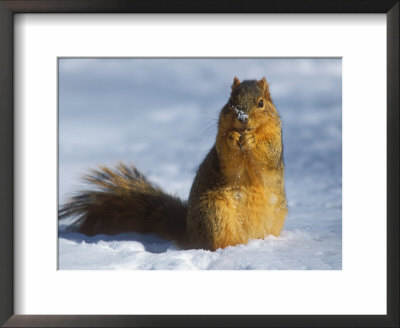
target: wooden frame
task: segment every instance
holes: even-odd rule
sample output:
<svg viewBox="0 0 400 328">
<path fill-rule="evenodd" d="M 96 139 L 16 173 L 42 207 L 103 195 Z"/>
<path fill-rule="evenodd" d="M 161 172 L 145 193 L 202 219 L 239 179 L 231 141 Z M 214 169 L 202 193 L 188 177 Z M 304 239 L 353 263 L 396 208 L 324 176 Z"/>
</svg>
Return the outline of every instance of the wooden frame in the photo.
<svg viewBox="0 0 400 328">
<path fill-rule="evenodd" d="M 211 0 L 198 1 L 172 0 L 97 0 L 85 1 L 61 0 L 57 1 L 51 0 L 24 1 L 0 0 L 0 194 L 0 323 L 7 327 L 111 327 L 126 327 L 173 326 L 179 327 L 214 326 L 251 327 L 255 326 L 276 327 L 321 327 L 336 326 L 367 327 L 399 327 L 399 203 L 399 93 L 399 1 L 393 0 L 274 0 L 270 1 L 248 0 L 217 1 Z M 387 181 L 387 315 L 355 316 L 185 316 L 136 316 L 122 315 L 116 316 L 58 315 L 14 315 L 13 304 L 13 173 L 13 28 L 13 14 L 18 13 L 57 13 L 63 13 L 386 13 L 387 19 Z"/>
</svg>

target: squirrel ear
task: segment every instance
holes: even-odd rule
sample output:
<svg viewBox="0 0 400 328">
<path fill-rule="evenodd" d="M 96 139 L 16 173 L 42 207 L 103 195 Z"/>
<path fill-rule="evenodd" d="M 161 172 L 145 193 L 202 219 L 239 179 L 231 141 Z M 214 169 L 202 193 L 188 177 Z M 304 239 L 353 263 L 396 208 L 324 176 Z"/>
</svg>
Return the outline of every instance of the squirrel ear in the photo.
<svg viewBox="0 0 400 328">
<path fill-rule="evenodd" d="M 262 78 L 262 79 L 256 82 L 259 87 L 264 91 L 266 99 L 270 99 L 269 85 L 268 84 L 265 77 Z"/>
<path fill-rule="evenodd" d="M 266 80 L 264 76 L 261 80 L 257 81 L 257 85 L 263 90 L 266 90 L 268 87 L 268 82 L 267 84 Z"/>
<path fill-rule="evenodd" d="M 235 75 L 233 83 L 231 87 L 233 89 L 238 85 L 240 84 L 240 81 Z"/>
</svg>

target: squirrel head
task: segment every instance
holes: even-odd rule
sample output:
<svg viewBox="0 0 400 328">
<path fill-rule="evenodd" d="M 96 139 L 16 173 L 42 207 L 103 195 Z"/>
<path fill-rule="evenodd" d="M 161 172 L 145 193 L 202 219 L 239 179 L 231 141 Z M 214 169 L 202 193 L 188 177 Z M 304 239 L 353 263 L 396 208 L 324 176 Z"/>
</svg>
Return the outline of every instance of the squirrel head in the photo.
<svg viewBox="0 0 400 328">
<path fill-rule="evenodd" d="M 224 108 L 222 114 L 232 116 L 234 125 L 238 128 L 248 126 L 246 125 L 254 126 L 268 119 L 268 117 L 275 117 L 278 115 L 270 97 L 269 87 L 264 76 L 260 81 L 254 80 L 245 80 L 241 82 L 235 77 L 231 88 L 232 90 L 228 103 Z"/>
</svg>

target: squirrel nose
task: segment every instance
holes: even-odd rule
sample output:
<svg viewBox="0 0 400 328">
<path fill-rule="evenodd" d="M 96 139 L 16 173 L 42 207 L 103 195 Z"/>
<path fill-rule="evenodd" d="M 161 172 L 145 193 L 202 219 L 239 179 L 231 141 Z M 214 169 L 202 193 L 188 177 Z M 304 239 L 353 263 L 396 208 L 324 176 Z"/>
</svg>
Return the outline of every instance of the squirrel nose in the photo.
<svg viewBox="0 0 400 328">
<path fill-rule="evenodd" d="M 234 109 L 237 115 L 238 120 L 243 124 L 246 124 L 248 121 L 248 115 L 245 110 L 238 105 L 234 106 L 233 104 L 229 102 L 229 106 L 233 109 Z"/>
<path fill-rule="evenodd" d="M 237 112 L 237 116 L 239 121 L 244 124 L 248 122 L 248 114 L 241 110 L 238 110 Z"/>
</svg>

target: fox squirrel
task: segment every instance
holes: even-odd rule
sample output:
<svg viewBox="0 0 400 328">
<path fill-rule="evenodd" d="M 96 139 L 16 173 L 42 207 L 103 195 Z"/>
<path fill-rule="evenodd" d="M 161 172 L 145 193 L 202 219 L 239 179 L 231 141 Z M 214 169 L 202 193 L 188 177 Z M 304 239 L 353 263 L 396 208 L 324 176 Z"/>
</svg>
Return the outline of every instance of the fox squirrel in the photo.
<svg viewBox="0 0 400 328">
<path fill-rule="evenodd" d="M 84 178 L 98 189 L 80 192 L 59 210 L 59 220 L 71 216 L 77 217 L 79 232 L 89 235 L 102 234 L 116 234 L 124 232 L 155 233 L 167 239 L 174 240 L 182 249 L 201 248 L 214 251 L 219 248 L 247 243 L 251 239 L 262 238 L 269 234 L 278 236 L 283 228 L 287 210 L 284 182 L 284 167 L 282 154 L 281 121 L 270 95 L 267 79 L 239 81 L 235 76 L 229 101 L 222 109 L 219 116 L 218 131 L 215 144 L 199 167 L 187 202 L 165 193 L 159 188 L 152 185 L 134 167 L 121 164 L 114 170 L 102 166 Z"/>
</svg>

